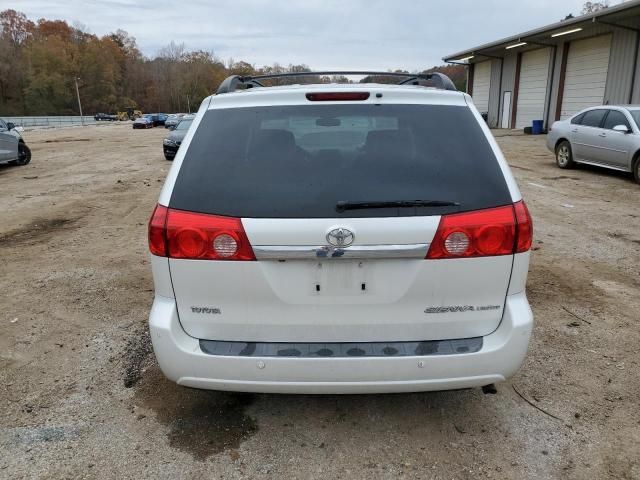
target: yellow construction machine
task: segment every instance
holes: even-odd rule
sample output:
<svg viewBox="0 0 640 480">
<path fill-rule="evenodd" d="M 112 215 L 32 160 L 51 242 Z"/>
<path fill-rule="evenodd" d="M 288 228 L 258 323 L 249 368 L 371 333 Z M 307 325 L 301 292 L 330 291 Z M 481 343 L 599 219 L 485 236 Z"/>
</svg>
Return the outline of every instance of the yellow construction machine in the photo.
<svg viewBox="0 0 640 480">
<path fill-rule="evenodd" d="M 130 120 L 134 120 L 141 117 L 143 113 L 139 110 L 135 110 L 134 108 L 127 108 L 125 111 L 117 112 L 117 116 L 118 120 L 123 121 Z"/>
</svg>

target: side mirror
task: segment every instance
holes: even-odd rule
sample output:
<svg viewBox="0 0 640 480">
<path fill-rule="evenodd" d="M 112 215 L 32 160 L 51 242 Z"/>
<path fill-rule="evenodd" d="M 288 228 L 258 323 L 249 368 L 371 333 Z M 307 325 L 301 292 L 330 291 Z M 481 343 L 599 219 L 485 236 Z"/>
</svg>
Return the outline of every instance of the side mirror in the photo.
<svg viewBox="0 0 640 480">
<path fill-rule="evenodd" d="M 11 122 L 7 122 L 7 127 L 9 131 L 14 129 L 15 128 L 15 124 Z"/>
<path fill-rule="evenodd" d="M 625 133 L 630 133 L 630 132 L 629 128 L 625 125 L 620 124 L 613 127 L 613 130 L 618 132 Z"/>
</svg>

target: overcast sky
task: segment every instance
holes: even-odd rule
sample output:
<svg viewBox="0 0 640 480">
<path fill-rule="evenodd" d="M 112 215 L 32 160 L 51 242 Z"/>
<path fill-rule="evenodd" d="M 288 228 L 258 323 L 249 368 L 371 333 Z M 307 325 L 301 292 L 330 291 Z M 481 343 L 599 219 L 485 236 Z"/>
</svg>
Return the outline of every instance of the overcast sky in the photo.
<svg viewBox="0 0 640 480">
<path fill-rule="evenodd" d="M 442 56 L 510 35 L 558 21 L 569 13 L 578 14 L 585 0 L 443 0 L 218 0 L 86 0 L 0 0 L 0 9 L 13 8 L 23 12 L 31 19 L 64 19 L 70 23 L 81 22 L 91 34 L 104 35 L 121 27 L 135 37 L 141 50 L 148 56 L 154 56 L 160 48 L 172 41 L 185 44 L 188 49 L 203 49 L 212 51 L 222 59 L 244 60 L 259 66 L 277 63 L 283 65 L 303 63 L 317 69 L 379 69 L 398 68 L 417 70 L 440 64 Z"/>
</svg>

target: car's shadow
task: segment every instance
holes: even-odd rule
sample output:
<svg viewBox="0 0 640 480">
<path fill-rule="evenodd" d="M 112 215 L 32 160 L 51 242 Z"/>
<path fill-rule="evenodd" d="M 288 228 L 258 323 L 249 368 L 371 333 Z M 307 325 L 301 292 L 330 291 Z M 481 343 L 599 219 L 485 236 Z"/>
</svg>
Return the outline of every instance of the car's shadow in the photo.
<svg viewBox="0 0 640 480">
<path fill-rule="evenodd" d="M 370 445 L 379 445 L 397 437 L 408 437 L 424 441 L 472 433 L 482 435 L 485 425 L 495 422 L 497 411 L 491 406 L 499 396 L 484 395 L 480 389 L 400 394 L 368 395 L 302 395 L 250 394 L 199 390 L 182 387 L 164 378 L 156 365 L 147 369 L 136 389 L 135 404 L 154 412 L 156 420 L 169 427 L 168 436 L 170 446 L 188 453 L 200 460 L 221 452 L 235 449 L 243 442 L 261 431 L 268 436 L 276 433 L 280 437 L 290 437 L 299 448 L 349 445 L 356 441 L 365 449 Z"/>
<path fill-rule="evenodd" d="M 13 169 L 17 168 L 16 167 L 15 165 L 5 164 L 7 163 L 3 164 L 0 164 L 0 175 L 6 174 L 7 173 Z"/>
<path fill-rule="evenodd" d="M 588 164 L 576 164 L 575 170 L 587 172 L 595 175 L 602 176 L 606 176 L 612 178 L 618 178 L 626 181 L 630 183 L 636 183 L 633 176 L 632 172 L 625 172 L 604 167 L 597 166 Z"/>
</svg>

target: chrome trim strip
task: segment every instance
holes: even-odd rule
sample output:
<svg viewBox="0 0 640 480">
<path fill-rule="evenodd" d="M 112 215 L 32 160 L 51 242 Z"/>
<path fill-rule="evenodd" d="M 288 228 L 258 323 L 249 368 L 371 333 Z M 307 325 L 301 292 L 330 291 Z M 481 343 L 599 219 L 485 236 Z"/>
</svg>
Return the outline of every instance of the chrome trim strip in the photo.
<svg viewBox="0 0 640 480">
<path fill-rule="evenodd" d="M 630 169 L 626 167 L 622 167 L 608 163 L 591 161 L 592 160 L 576 159 L 576 163 L 579 163 L 606 168 L 614 170 L 626 172 L 630 172 L 631 170 Z"/>
<path fill-rule="evenodd" d="M 263 260 L 307 259 L 312 260 L 334 258 L 359 259 L 382 258 L 425 258 L 430 244 L 426 243 L 420 244 L 386 245 L 354 245 L 342 248 L 329 246 L 286 246 L 256 245 L 252 246 L 256 259 Z"/>
<path fill-rule="evenodd" d="M 470 354 L 479 352 L 483 346 L 483 336 L 462 339 L 391 342 L 343 342 L 325 343 L 249 342 L 233 341 L 199 340 L 199 345 L 202 352 L 208 355 L 234 357 L 287 357 L 310 358 L 347 358 L 370 357 L 404 357 L 415 356 L 420 357 L 450 355 Z"/>
</svg>

